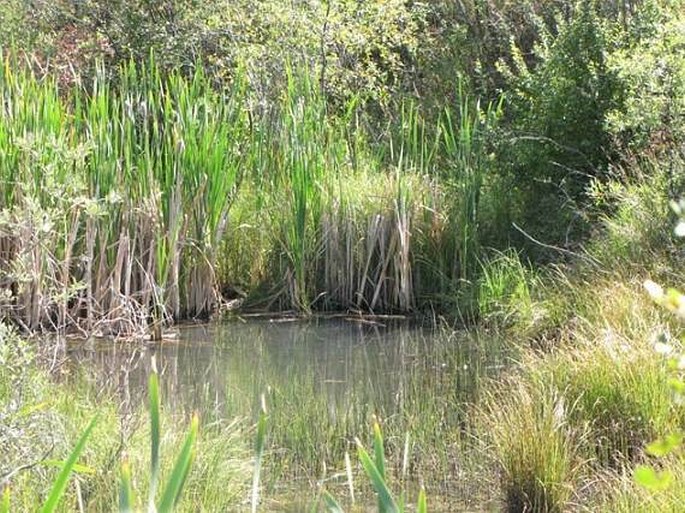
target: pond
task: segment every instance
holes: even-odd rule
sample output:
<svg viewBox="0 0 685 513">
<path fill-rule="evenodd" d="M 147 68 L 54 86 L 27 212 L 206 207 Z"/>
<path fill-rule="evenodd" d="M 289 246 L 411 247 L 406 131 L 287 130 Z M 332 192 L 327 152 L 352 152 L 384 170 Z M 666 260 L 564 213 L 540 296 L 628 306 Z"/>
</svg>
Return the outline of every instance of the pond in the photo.
<svg viewBox="0 0 685 513">
<path fill-rule="evenodd" d="M 179 327 L 174 339 L 155 345 L 82 344 L 69 350 L 71 366 L 85 369 L 96 387 L 116 393 L 123 412 L 134 411 L 146 397 L 148 375 L 154 364 L 159 370 L 163 405 L 170 411 L 187 415 L 197 410 L 203 421 L 240 418 L 253 422 L 264 407 L 268 414 L 269 449 L 264 464 L 267 511 L 301 511 L 316 495 L 322 481 L 341 496 L 346 493 L 344 462 L 346 451 L 354 458 L 355 436 L 370 446 L 372 421 L 378 420 L 382 427 L 395 486 L 406 488 L 411 498 L 422 484 L 432 499 L 431 511 L 471 510 L 492 499 L 489 485 L 474 476 L 480 467 L 470 436 L 470 412 L 484 376 L 494 376 L 506 363 L 507 357 L 495 337 L 418 325 L 404 319 L 369 320 L 333 318 L 316 318 L 311 320 L 261 319 Z"/>
</svg>

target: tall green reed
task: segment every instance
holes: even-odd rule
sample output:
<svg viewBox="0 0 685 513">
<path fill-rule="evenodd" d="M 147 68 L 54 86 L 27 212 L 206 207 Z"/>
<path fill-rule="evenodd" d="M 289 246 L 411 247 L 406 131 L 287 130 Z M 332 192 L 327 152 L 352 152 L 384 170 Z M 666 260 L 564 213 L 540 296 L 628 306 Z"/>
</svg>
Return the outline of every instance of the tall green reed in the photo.
<svg viewBox="0 0 685 513">
<path fill-rule="evenodd" d="M 50 77 L 38 77 L 27 67 L 6 56 L 0 83 L 4 114 L 0 123 L 0 148 L 8 156 L 0 164 L 0 171 L 6 236 L 2 236 L 3 271 L 15 288 L 29 290 L 32 299 L 19 300 L 12 314 L 33 330 L 54 322 L 43 300 L 46 281 L 61 282 L 70 306 L 58 322 L 81 326 L 84 318 L 88 328 L 105 325 L 113 332 L 129 331 L 152 317 L 156 320 L 208 314 L 217 304 L 215 268 L 218 247 L 223 238 L 229 209 L 236 193 L 243 164 L 247 117 L 242 101 L 244 88 L 239 76 L 230 92 L 215 92 L 200 68 L 189 78 L 176 73 L 162 76 L 152 55 L 146 64 L 129 64 L 122 68 L 116 85 L 109 80 L 103 68 L 99 68 L 88 91 L 76 89 L 61 92 Z M 37 264 L 36 247 L 45 249 L 41 258 L 59 262 L 59 273 Z M 59 223 L 54 231 L 36 229 L 36 217 Z M 23 287 L 17 267 L 34 277 Z M 29 250 L 27 234 L 42 240 Z M 35 206 L 34 220 L 26 218 L 27 205 Z"/>
<path fill-rule="evenodd" d="M 474 276 L 477 268 L 480 248 L 479 231 L 479 208 L 487 164 L 485 150 L 487 131 L 494 127 L 501 112 L 502 99 L 499 103 L 488 103 L 485 109 L 481 108 L 479 100 L 471 98 L 460 81 L 458 88 L 456 112 L 448 107 L 439 122 L 439 131 L 441 135 L 446 177 L 451 189 L 456 193 L 455 209 L 451 214 L 452 227 L 458 235 L 455 250 L 456 277 L 463 280 L 469 280 Z"/>
<path fill-rule="evenodd" d="M 217 268 L 219 258 L 232 258 L 230 252 L 219 254 L 219 246 L 241 246 L 231 252 L 241 262 L 255 263 L 243 253 L 258 253 L 267 270 L 248 270 L 259 275 L 258 289 L 267 290 L 265 304 L 307 313 L 314 309 L 349 308 L 376 312 L 412 310 L 426 300 L 443 302 L 476 274 L 480 247 L 478 234 L 480 194 L 486 177 L 485 137 L 498 118 L 498 105 L 491 104 L 485 109 L 461 89 L 456 113 L 447 109 L 436 124 L 428 123 L 417 105 L 406 103 L 398 127 L 390 126 L 390 137 L 367 133 L 357 102 L 353 99 L 333 116 L 307 70 L 291 68 L 278 105 L 257 108 L 249 102 L 242 71 L 237 69 L 231 90 L 217 92 L 199 66 L 188 77 L 176 72 L 162 74 L 152 54 L 146 62 L 124 64 L 115 83 L 100 66 L 88 87 L 60 90 L 52 78 L 36 76 L 27 66 L 6 61 L 0 79 L 4 115 L 0 123 L 0 147 L 6 156 L 0 164 L 5 233 L 0 242 L 1 266 L 12 289 L 20 295 L 10 314 L 31 329 L 67 326 L 112 333 L 132 333 L 151 323 L 158 338 L 166 320 L 206 315 L 219 305 Z M 235 201 L 249 211 L 258 237 L 242 239 L 242 224 L 230 225 L 229 212 Z M 38 230 L 46 217 L 56 230 Z M 245 182 L 247 193 L 241 199 L 238 188 Z"/>
</svg>

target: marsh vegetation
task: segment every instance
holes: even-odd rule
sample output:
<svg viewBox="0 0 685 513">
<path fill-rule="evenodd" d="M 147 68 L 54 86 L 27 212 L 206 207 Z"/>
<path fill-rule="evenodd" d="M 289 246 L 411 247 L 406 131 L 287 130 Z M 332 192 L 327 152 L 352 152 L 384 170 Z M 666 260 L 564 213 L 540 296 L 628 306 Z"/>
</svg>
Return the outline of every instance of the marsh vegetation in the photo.
<svg viewBox="0 0 685 513">
<path fill-rule="evenodd" d="M 654 282 L 682 289 L 682 204 L 685 156 L 685 18 L 680 0 L 509 2 L 308 1 L 283 5 L 275 1 L 39 2 L 0 1 L 0 448 L 0 510 L 110 511 L 152 507 L 197 511 L 359 509 L 437 511 L 683 511 L 682 395 L 681 296 L 658 289 Z M 160 378 L 161 412 L 153 402 L 149 375 Z"/>
</svg>

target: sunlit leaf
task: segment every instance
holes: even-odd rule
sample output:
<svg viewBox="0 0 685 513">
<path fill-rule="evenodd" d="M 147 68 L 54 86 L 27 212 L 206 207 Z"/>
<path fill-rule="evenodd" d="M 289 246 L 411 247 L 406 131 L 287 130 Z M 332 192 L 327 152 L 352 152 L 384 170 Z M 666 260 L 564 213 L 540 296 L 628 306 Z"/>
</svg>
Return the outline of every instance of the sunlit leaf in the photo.
<svg viewBox="0 0 685 513">
<path fill-rule="evenodd" d="M 148 501 L 149 505 L 154 505 L 154 501 L 158 482 L 160 462 L 160 408 L 158 375 L 155 371 L 150 375 L 149 382 L 149 398 L 150 420 L 150 452 L 151 458 L 150 465 L 151 471 L 149 497 Z"/>
<path fill-rule="evenodd" d="M 194 415 L 192 420 L 190 429 L 172 471 L 162 496 L 158 509 L 158 513 L 170 513 L 173 509 L 179 500 L 194 458 L 194 448 L 199 426 L 199 420 L 197 415 Z"/>
<path fill-rule="evenodd" d="M 378 496 L 380 509 L 389 513 L 399 513 L 399 509 L 385 481 L 378 470 L 376 466 L 366 451 L 357 439 L 358 451 L 358 455 L 365 472 L 369 478 Z"/>
<path fill-rule="evenodd" d="M 96 469 L 88 466 L 76 463 L 72 466 L 72 471 L 79 474 L 86 474 L 91 475 L 96 473 Z M 65 464 L 65 460 L 46 460 L 42 462 L 41 461 L 41 465 L 60 468 Z"/>
<path fill-rule="evenodd" d="M 134 506 L 134 499 L 132 487 L 132 483 L 131 468 L 127 461 L 122 461 L 119 495 L 119 509 L 120 513 L 132 513 Z"/>
<path fill-rule="evenodd" d="M 4 490 L 2 495 L 2 499 L 0 503 L 0 513 L 10 513 L 10 490 L 9 486 L 6 486 Z"/>
<path fill-rule="evenodd" d="M 647 453 L 653 456 L 662 457 L 671 453 L 680 446 L 683 440 L 683 435 L 680 433 L 673 433 L 675 434 L 670 434 L 647 445 L 646 450 Z"/>
<path fill-rule="evenodd" d="M 671 472 L 666 471 L 658 472 L 651 467 L 645 465 L 641 465 L 635 468 L 634 475 L 635 481 L 640 485 L 652 491 L 662 491 L 668 489 L 673 480 L 673 476 Z"/>
<path fill-rule="evenodd" d="M 421 488 L 419 495 L 418 503 L 417 508 L 417 513 L 427 513 L 427 501 L 426 497 L 425 490 L 424 488 Z"/>
</svg>

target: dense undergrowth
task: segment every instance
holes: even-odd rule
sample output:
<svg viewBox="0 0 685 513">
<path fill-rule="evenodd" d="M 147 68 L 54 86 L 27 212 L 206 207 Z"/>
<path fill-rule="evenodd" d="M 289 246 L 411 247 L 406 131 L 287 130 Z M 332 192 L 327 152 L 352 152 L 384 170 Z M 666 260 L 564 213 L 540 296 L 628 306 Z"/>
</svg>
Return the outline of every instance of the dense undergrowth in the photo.
<svg viewBox="0 0 685 513">
<path fill-rule="evenodd" d="M 509 511 L 564 511 L 570 508 L 592 511 L 677 511 L 684 506 L 677 482 L 661 493 L 646 491 L 631 481 L 634 465 L 650 460 L 643 448 L 662 434 L 679 431 L 685 411 L 669 394 L 671 375 L 666 361 L 654 350 L 667 342 L 680 349 L 682 329 L 678 321 L 652 303 L 642 287 L 643 280 L 656 277 L 678 287 L 683 278 L 675 271 L 682 266 L 682 252 L 672 234 L 673 216 L 657 179 L 652 183 L 622 188 L 616 212 L 605 220 L 605 229 L 590 245 L 585 258 L 562 272 L 557 271 L 539 282 L 540 292 L 531 294 L 543 320 L 533 332 L 527 323 L 515 372 L 503 381 L 494 383 L 477 410 L 485 450 L 499 468 L 504 503 Z M 661 464 L 675 475 L 682 475 L 682 457 L 675 455 Z"/>
</svg>

